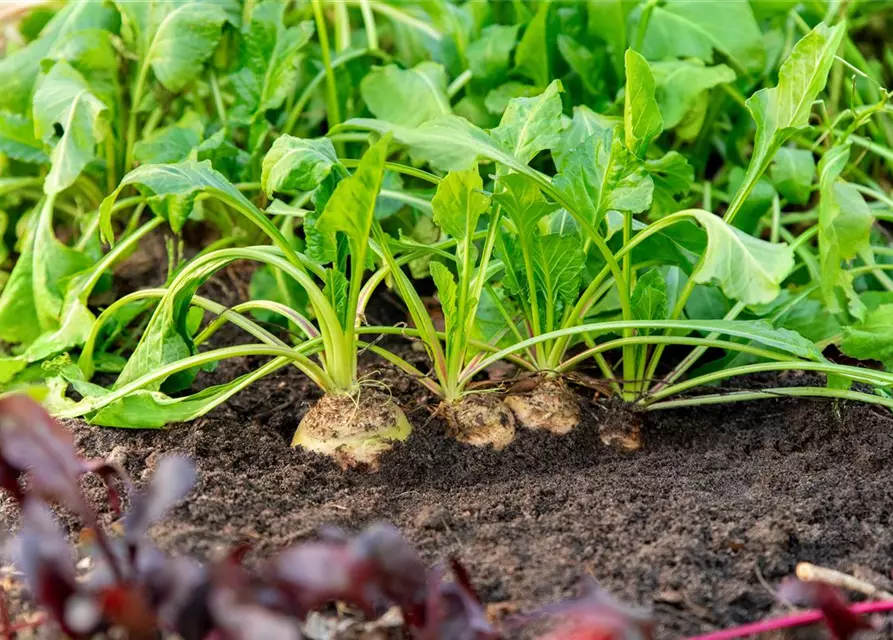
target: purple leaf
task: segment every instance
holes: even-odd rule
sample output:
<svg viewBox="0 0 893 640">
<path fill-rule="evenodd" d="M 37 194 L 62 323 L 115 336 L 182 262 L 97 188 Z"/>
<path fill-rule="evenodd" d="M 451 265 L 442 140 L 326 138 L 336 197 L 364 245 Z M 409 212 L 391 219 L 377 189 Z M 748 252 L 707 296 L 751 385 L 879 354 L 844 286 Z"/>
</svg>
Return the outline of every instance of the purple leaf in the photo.
<svg viewBox="0 0 893 640">
<path fill-rule="evenodd" d="M 178 456 L 170 456 L 164 458 L 159 462 L 149 485 L 144 492 L 134 497 L 132 504 L 124 523 L 128 542 L 135 543 L 147 532 L 152 523 L 162 518 L 174 505 L 185 497 L 193 487 L 195 480 L 195 469 L 193 463 L 186 458 Z"/>
</svg>

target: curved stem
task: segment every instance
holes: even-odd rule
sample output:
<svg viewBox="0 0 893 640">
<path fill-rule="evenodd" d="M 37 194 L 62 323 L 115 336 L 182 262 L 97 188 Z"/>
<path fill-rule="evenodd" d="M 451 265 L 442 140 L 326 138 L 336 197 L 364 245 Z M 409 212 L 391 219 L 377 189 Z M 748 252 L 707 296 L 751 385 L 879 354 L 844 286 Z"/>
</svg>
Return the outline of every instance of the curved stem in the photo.
<svg viewBox="0 0 893 640">
<path fill-rule="evenodd" d="M 757 373 L 790 370 L 812 371 L 845 377 L 856 381 L 879 386 L 885 386 L 893 384 L 893 375 L 889 374 L 881 375 L 873 375 L 881 373 L 872 370 L 824 362 L 817 362 L 792 360 L 775 362 L 751 364 L 702 375 L 671 386 L 652 394 L 643 400 L 641 404 L 646 407 L 662 399 L 682 392 L 691 389 L 728 378 Z"/>
<path fill-rule="evenodd" d="M 384 167 L 385 169 L 424 180 L 434 185 L 438 185 L 442 180 L 438 176 L 417 168 L 398 163 L 390 162 L 385 162 Z M 347 168 L 354 168 L 358 166 L 361 161 L 357 159 L 339 158 L 340 162 Z"/>
<path fill-rule="evenodd" d="M 872 394 L 848 390 L 819 387 L 782 387 L 746 392 L 733 392 L 725 394 L 712 394 L 683 399 L 658 402 L 644 406 L 649 411 L 716 404 L 765 399 L 776 399 L 780 397 L 801 397 L 836 398 L 881 405 L 893 409 L 893 399 Z M 741 635 L 715 636 L 716 638 L 725 637 L 729 638 L 750 636 L 750 633 L 741 633 Z M 713 634 L 705 637 L 714 638 Z"/>
<path fill-rule="evenodd" d="M 374 15 L 369 4 L 369 0 L 359 0 L 363 20 L 367 38 L 367 45 L 369 49 L 379 49 L 377 28 Z"/>
</svg>

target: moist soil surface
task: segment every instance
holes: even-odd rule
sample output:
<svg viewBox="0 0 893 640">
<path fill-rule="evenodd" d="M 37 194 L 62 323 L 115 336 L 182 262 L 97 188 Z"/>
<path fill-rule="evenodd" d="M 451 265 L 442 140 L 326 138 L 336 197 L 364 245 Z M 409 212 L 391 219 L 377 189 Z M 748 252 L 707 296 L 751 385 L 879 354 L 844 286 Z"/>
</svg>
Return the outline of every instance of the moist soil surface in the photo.
<svg viewBox="0 0 893 640">
<path fill-rule="evenodd" d="M 587 572 L 620 599 L 654 609 L 658 638 L 671 638 L 708 632 L 781 612 L 772 590 L 801 560 L 839 569 L 893 592 L 893 481 L 889 472 L 893 451 L 893 417 L 884 411 L 860 404 L 784 399 L 651 413 L 644 418 L 642 450 L 621 454 L 601 444 L 599 426 L 623 426 L 629 414 L 610 401 L 594 400 L 590 390 L 578 389 L 584 423 L 564 437 L 519 428 L 517 439 L 501 452 L 462 445 L 447 436 L 444 421 L 434 412 L 437 402 L 413 380 L 364 357 L 361 374 L 376 389 L 384 381 L 415 427 L 411 438 L 384 456 L 378 472 L 343 471 L 329 460 L 288 447 L 295 428 L 320 393 L 295 369 L 281 369 L 195 422 L 156 431 L 100 428 L 69 420 L 82 455 L 110 457 L 122 464 L 139 483 L 149 478 L 161 455 L 182 453 L 196 460 L 200 478 L 190 497 L 152 531 L 161 548 L 210 559 L 241 543 L 251 543 L 253 561 L 311 536 L 324 524 L 355 531 L 378 519 L 395 524 L 431 563 L 453 555 L 463 561 L 494 616 L 526 611 L 575 595 L 580 575 Z M 200 378 L 202 384 L 222 383 L 255 368 L 262 361 L 249 358 L 223 362 L 215 371 Z M 746 380 L 746 387 L 821 384 L 821 380 L 795 374 Z M 19 586 L 0 571 L 15 613 L 25 614 Z M 221 292 L 245 289 L 244 274 L 226 272 Z M 0 499 L 0 520 L 13 524 L 18 514 L 8 500 Z M 425 357 L 404 347 L 402 354 L 424 369 Z M 375 304 L 367 314 L 388 313 L 389 304 Z M 816 628 L 799 637 L 821 637 Z M 394 322 L 395 318 L 381 317 L 369 322 Z M 219 339 L 232 342 L 225 329 Z"/>
<path fill-rule="evenodd" d="M 602 446 L 597 427 L 624 415 L 609 404 L 580 395 L 585 423 L 565 437 L 520 430 L 518 439 L 501 452 L 461 445 L 446 436 L 443 421 L 427 408 L 434 405 L 411 380 L 367 367 L 366 375 L 386 378 L 416 428 L 409 440 L 383 457 L 379 472 L 343 471 L 327 460 L 288 447 L 295 426 L 318 394 L 297 371 L 281 370 L 201 419 L 160 431 L 116 430 L 69 423 L 84 454 L 118 459 L 138 481 L 147 479 L 160 456 L 174 452 L 195 458 L 201 478 L 189 499 L 153 530 L 158 544 L 172 551 L 211 557 L 247 540 L 259 558 L 309 536 L 321 525 L 332 524 L 354 531 L 375 520 L 386 520 L 398 526 L 432 563 L 451 554 L 465 562 L 484 599 L 499 613 L 526 611 L 574 594 L 581 573 L 588 572 L 619 598 L 655 609 L 659 638 L 693 635 L 779 613 L 770 587 L 792 573 L 799 560 L 850 572 L 887 589 L 893 560 L 893 483 L 888 472 L 893 449 L 893 418 L 869 406 L 784 399 L 653 413 L 644 421 L 644 449 L 627 455 Z M 231 379 L 257 363 L 235 361 L 222 364 L 212 378 Z M 771 383 L 805 384 L 809 379 L 775 380 Z"/>
</svg>

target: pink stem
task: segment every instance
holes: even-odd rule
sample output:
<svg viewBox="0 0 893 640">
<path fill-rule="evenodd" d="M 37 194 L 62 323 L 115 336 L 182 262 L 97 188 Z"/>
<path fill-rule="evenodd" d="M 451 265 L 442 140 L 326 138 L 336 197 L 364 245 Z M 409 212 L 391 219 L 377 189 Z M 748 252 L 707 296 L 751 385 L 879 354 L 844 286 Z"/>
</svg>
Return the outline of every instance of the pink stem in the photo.
<svg viewBox="0 0 893 640">
<path fill-rule="evenodd" d="M 824 617 L 823 612 L 816 610 L 811 610 L 805 612 L 744 625 L 737 627 L 688 638 L 687 640 L 728 640 L 761 634 L 792 627 L 804 626 L 822 621 Z M 850 611 L 857 614 L 867 614 L 893 611 L 893 601 L 889 600 L 878 601 L 856 604 L 850 607 Z"/>
</svg>

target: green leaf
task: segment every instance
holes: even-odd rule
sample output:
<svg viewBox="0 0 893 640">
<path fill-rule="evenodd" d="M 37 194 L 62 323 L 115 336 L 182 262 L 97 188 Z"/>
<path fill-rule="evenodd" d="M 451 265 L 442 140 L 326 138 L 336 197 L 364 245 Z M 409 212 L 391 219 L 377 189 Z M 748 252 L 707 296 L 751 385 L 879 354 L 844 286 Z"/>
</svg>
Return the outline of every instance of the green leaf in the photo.
<svg viewBox="0 0 893 640">
<path fill-rule="evenodd" d="M 528 98 L 537 96 L 541 93 L 540 89 L 532 85 L 514 81 L 509 81 L 489 91 L 484 99 L 484 106 L 489 113 L 501 117 L 508 107 L 509 103 L 516 98 Z"/>
<path fill-rule="evenodd" d="M 781 65 L 777 87 L 760 89 L 748 99 L 746 104 L 756 123 L 757 129 L 753 153 L 741 189 L 750 189 L 763 174 L 779 149 L 795 132 L 808 126 L 813 102 L 824 88 L 835 54 L 846 31 L 846 25 L 842 22 L 830 28 L 821 22 L 796 44 L 787 60 Z M 735 203 L 741 197 L 736 193 Z"/>
<path fill-rule="evenodd" d="M 624 55 L 628 45 L 628 21 L 631 11 L 636 7 L 636 3 L 625 0 L 587 0 L 588 18 L 587 26 L 589 34 L 598 37 L 606 43 L 617 78 L 622 78 L 624 73 Z"/>
<path fill-rule="evenodd" d="M 696 108 L 698 102 L 706 93 L 710 89 L 721 84 L 733 82 L 736 78 L 734 71 L 725 65 L 705 66 L 703 62 L 696 60 L 673 60 L 675 61 L 655 62 L 650 64 L 656 86 L 656 96 L 663 122 L 664 129 L 669 130 L 680 124 L 692 110 Z"/>
<path fill-rule="evenodd" d="M 544 300 L 543 313 L 548 315 L 550 308 L 555 317 L 559 317 L 564 305 L 572 304 L 576 301 L 579 294 L 585 262 L 579 241 L 576 237 L 558 234 L 536 235 L 533 244 L 533 263 L 537 286 Z M 544 325 L 550 330 L 555 327 L 554 326 Z"/>
<path fill-rule="evenodd" d="M 809 201 L 812 185 L 816 176 L 816 164 L 812 152 L 808 150 L 785 147 L 778 150 L 771 168 L 771 178 L 778 192 L 792 204 L 805 205 Z"/>
<path fill-rule="evenodd" d="M 452 335 L 457 325 L 461 324 L 461 319 L 457 319 L 457 286 L 454 276 L 444 264 L 440 262 L 432 261 L 429 266 L 431 275 L 436 287 L 445 323 L 445 330 L 448 335 Z"/>
<path fill-rule="evenodd" d="M 45 70 L 50 65 L 50 61 L 58 62 L 62 61 L 67 62 L 84 78 L 92 93 L 104 103 L 109 111 L 109 120 L 114 122 L 121 107 L 121 93 L 119 81 L 120 63 L 118 52 L 113 43 L 114 36 L 110 32 L 96 28 L 91 28 L 72 33 L 59 40 L 42 65 Z"/>
<path fill-rule="evenodd" d="M 604 81 L 604 58 L 572 37 L 565 34 L 560 34 L 557 41 L 559 51 L 564 59 L 580 79 L 587 92 L 594 96 L 600 96 L 605 92 Z"/>
<path fill-rule="evenodd" d="M 333 145 L 328 138 L 307 139 L 284 135 L 276 140 L 264 158 L 262 167 L 261 186 L 269 198 L 276 192 L 297 190 L 308 191 L 314 189 L 328 177 L 336 166 L 341 167 Z"/>
<path fill-rule="evenodd" d="M 42 143 L 35 137 L 33 123 L 25 117 L 12 113 L 0 112 L 0 152 L 13 159 L 32 164 L 42 164 L 48 161 L 48 156 L 44 151 Z"/>
<path fill-rule="evenodd" d="M 594 227 L 598 228 L 608 210 L 636 213 L 646 211 L 652 202 L 653 182 L 641 162 L 628 151 L 619 138 L 619 130 L 602 129 L 571 152 L 563 155 L 559 168 L 560 173 L 553 178 L 553 186 L 575 205 L 576 209 L 589 220 Z"/>
<path fill-rule="evenodd" d="M 625 57 L 626 67 L 626 83 L 624 109 L 624 120 L 625 142 L 627 148 L 639 157 L 643 157 L 651 140 L 662 132 L 663 124 L 660 109 L 655 97 L 655 82 L 648 64 L 644 57 L 632 50 L 628 50 Z"/>
<path fill-rule="evenodd" d="M 562 104 L 559 93 L 562 89 L 560 81 L 556 80 L 551 83 L 541 95 L 530 98 L 515 98 L 509 103 L 498 127 L 492 131 L 493 138 L 522 163 L 527 164 L 541 151 L 557 146 L 562 126 L 561 119 Z"/>
<path fill-rule="evenodd" d="M 270 223 L 226 178 L 212 167 L 210 161 L 200 162 L 189 160 L 181 163 L 159 165 L 147 164 L 136 168 L 124 177 L 116 190 L 102 201 L 100 208 L 100 229 L 104 240 L 111 241 L 115 238 L 111 222 L 112 207 L 120 192 L 128 186 L 133 185 L 146 196 L 148 204 L 156 214 L 166 219 L 175 232 L 179 232 L 192 211 L 197 196 L 202 193 L 209 193 L 256 213 L 251 220 L 266 230 Z"/>
<path fill-rule="evenodd" d="M 41 61 L 51 54 L 56 44 L 70 34 L 86 29 L 113 29 L 117 19 L 116 12 L 102 2 L 71 2 L 66 4 L 44 28 L 39 38 L 24 48 L 4 57 L 0 62 L 0 84 L 3 88 L 0 98 L 0 111 L 8 111 L 20 114 L 27 112 L 31 103 L 33 89 L 39 74 Z"/>
<path fill-rule="evenodd" d="M 493 140 L 486 132 L 458 116 L 448 115 L 427 122 L 416 128 L 410 128 L 374 119 L 352 119 L 332 131 L 337 132 L 342 129 L 359 129 L 376 131 L 382 133 L 392 132 L 396 141 L 409 146 L 411 157 L 418 162 L 426 163 L 439 170 L 446 171 L 460 171 L 469 169 L 483 159 L 497 161 L 517 170 L 519 164 L 512 155 Z"/>
<path fill-rule="evenodd" d="M 893 304 L 887 304 L 869 312 L 863 321 L 853 326 L 843 327 L 843 339 L 839 348 L 848 356 L 865 360 L 876 360 L 882 362 L 886 369 L 893 370 Z"/>
<path fill-rule="evenodd" d="M 193 111 L 187 111 L 180 121 L 169 126 L 157 129 L 148 136 L 136 142 L 133 152 L 134 159 L 141 164 L 160 164 L 180 162 L 187 159 L 191 152 L 201 144 L 204 132 L 204 124 L 201 118 Z"/>
<path fill-rule="evenodd" d="M 483 29 L 480 36 L 469 45 L 466 54 L 468 62 L 474 81 L 491 85 L 504 77 L 509 69 L 511 53 L 515 46 L 520 25 L 490 25 Z"/>
<path fill-rule="evenodd" d="M 724 0 L 718 3 L 695 0 L 677 0 L 653 9 L 644 36 L 642 54 L 651 61 L 669 58 L 696 58 L 712 64 L 714 49 L 720 52 L 739 70 L 761 71 L 765 58 L 762 34 L 747 0 Z"/>
<path fill-rule="evenodd" d="M 141 66 L 149 65 L 160 83 L 172 92 L 179 92 L 200 75 L 205 62 L 213 53 L 220 39 L 222 24 L 228 20 L 227 13 L 221 4 L 211 1 L 167 0 L 146 0 L 137 2 L 115 1 L 124 22 L 123 34 L 126 43 L 135 50 L 141 61 Z"/>
<path fill-rule="evenodd" d="M 441 181 L 431 202 L 433 209 L 433 219 L 445 232 L 460 242 L 472 236 L 476 230 L 481 215 L 487 211 L 491 199 L 483 193 L 483 184 L 476 167 L 468 170 L 451 172 Z"/>
<path fill-rule="evenodd" d="M 527 25 L 515 52 L 515 71 L 530 80 L 538 86 L 543 87 L 549 84 L 551 73 L 551 61 L 549 37 L 549 23 L 551 0 L 544 0 L 538 3 L 537 11 L 533 18 Z"/>
<path fill-rule="evenodd" d="M 355 172 L 349 177 L 339 182 L 316 224 L 318 230 L 325 233 L 343 232 L 347 237 L 354 260 L 360 260 L 362 264 L 371 233 L 377 196 L 381 188 L 390 137 L 386 136 L 371 146 L 363 156 Z"/>
<path fill-rule="evenodd" d="M 96 147 L 108 134 L 108 124 L 105 113 L 107 109 L 104 103 L 92 93 L 83 76 L 66 62 L 57 62 L 47 74 L 40 79 L 34 98 L 35 135 L 54 147 L 50 155 L 51 169 L 44 183 L 44 192 L 49 195 L 56 194 L 72 185 L 88 164 L 96 158 Z M 55 141 L 55 125 L 61 126 L 62 135 Z"/>
<path fill-rule="evenodd" d="M 794 267 L 794 252 L 785 244 L 774 244 L 753 237 L 730 225 L 714 214 L 701 210 L 692 210 L 689 212 L 707 232 L 708 242 L 701 265 L 691 277 L 699 284 L 716 283 L 726 296 L 749 305 L 771 303 L 779 293 L 780 284 Z"/>
<path fill-rule="evenodd" d="M 819 164 L 819 185 L 820 189 L 818 242 L 821 273 L 820 284 L 825 303 L 831 313 L 841 313 L 841 308 L 837 296 L 837 288 L 841 288 L 848 300 L 850 312 L 858 318 L 864 317 L 865 309 L 853 288 L 851 275 L 842 268 L 842 261 L 851 259 L 868 246 L 874 219 L 862 196 L 853 185 L 838 179 L 850 158 L 850 144 L 834 147 L 824 154 Z"/>
<path fill-rule="evenodd" d="M 379 119 L 410 127 L 414 127 L 440 116 L 450 114 L 451 109 L 447 91 L 448 78 L 444 67 L 436 62 L 425 61 L 412 68 L 404 70 L 395 65 L 373 68 L 363 79 L 360 84 L 360 91 L 364 101 L 371 112 Z"/>
<path fill-rule="evenodd" d="M 54 236 L 52 198 L 43 200 L 34 216 L 20 255 L 0 296 L 0 339 L 12 343 L 31 343 L 43 333 L 58 329 L 66 290 L 72 275 L 92 265 L 90 257 L 63 244 Z"/>
<path fill-rule="evenodd" d="M 645 160 L 644 165 L 654 184 L 653 207 L 652 215 L 661 215 L 675 212 L 679 207 L 675 197 L 689 193 L 694 181 L 694 170 L 685 157 L 675 151 L 670 151 L 660 158 Z"/>
<path fill-rule="evenodd" d="M 666 281 L 661 270 L 657 268 L 652 268 L 639 278 L 634 289 L 630 299 L 634 320 L 663 320 L 668 319 L 668 298 Z M 649 334 L 652 330 L 639 330 L 640 333 Z"/>
<path fill-rule="evenodd" d="M 261 117 L 268 110 L 280 108 L 288 96 L 295 92 L 298 79 L 298 64 L 301 51 L 314 33 L 313 22 L 304 22 L 292 27 L 285 27 L 286 3 L 275 0 L 267 0 L 254 6 L 251 15 L 251 21 L 243 31 L 239 54 L 239 69 L 230 77 L 238 100 L 234 112 L 236 116 L 249 122 Z"/>
</svg>

